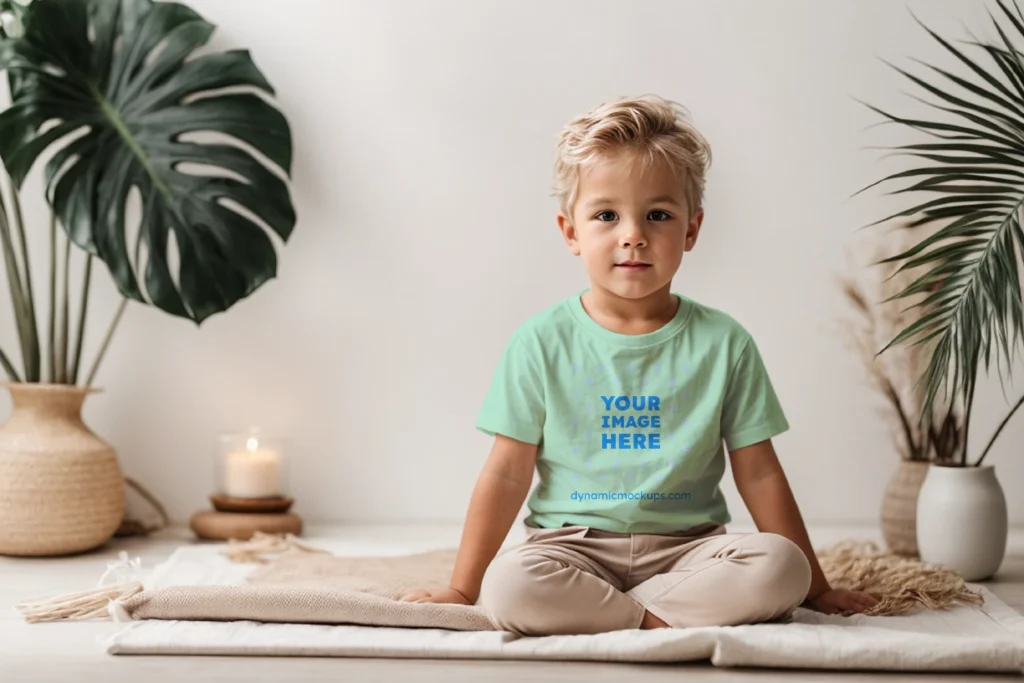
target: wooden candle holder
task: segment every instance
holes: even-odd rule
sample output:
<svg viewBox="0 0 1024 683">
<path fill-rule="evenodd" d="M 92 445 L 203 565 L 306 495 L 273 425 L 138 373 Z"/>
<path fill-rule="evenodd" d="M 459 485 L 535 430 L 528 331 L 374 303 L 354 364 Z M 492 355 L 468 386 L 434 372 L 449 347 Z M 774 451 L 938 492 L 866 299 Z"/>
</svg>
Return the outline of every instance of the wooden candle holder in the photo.
<svg viewBox="0 0 1024 683">
<path fill-rule="evenodd" d="M 283 533 L 302 535 L 302 520 L 298 515 L 288 512 L 294 501 L 287 497 L 249 498 L 239 498 L 218 494 L 209 496 L 214 509 L 198 511 L 190 518 L 190 527 L 199 538 L 209 540 L 249 540 L 257 531 L 270 534 Z"/>
<path fill-rule="evenodd" d="M 292 498 L 287 497 L 245 498 L 233 497 L 222 494 L 215 494 L 210 496 L 210 500 L 215 510 L 222 512 L 267 513 L 283 513 L 288 511 L 294 502 Z"/>
</svg>

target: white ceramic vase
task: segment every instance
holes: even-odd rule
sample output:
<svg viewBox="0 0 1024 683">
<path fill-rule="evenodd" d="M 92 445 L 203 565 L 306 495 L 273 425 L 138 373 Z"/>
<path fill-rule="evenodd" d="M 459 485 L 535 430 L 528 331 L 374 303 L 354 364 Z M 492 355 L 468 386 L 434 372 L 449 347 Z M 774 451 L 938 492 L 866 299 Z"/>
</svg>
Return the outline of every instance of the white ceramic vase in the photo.
<svg viewBox="0 0 1024 683">
<path fill-rule="evenodd" d="M 973 467 L 954 467 L 931 464 L 919 493 L 916 524 L 917 542 L 921 561 L 942 565 L 959 573 L 969 582 L 992 578 L 1004 559 L 1008 534 L 1008 514 L 1005 496 L 992 465 Z"/>
</svg>

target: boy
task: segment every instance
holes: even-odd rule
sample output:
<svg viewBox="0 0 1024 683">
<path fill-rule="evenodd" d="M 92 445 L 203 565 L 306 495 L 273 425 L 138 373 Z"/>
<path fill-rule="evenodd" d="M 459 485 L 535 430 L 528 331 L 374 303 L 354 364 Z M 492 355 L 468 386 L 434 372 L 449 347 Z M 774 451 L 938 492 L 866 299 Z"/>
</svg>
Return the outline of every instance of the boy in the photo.
<svg viewBox="0 0 1024 683">
<path fill-rule="evenodd" d="M 746 624 L 785 618 L 800 603 L 826 613 L 862 611 L 878 601 L 867 593 L 831 589 L 818 564 L 771 439 L 789 428 L 753 338 L 727 314 L 670 291 L 684 253 L 694 248 L 703 219 L 702 197 L 711 148 L 676 103 L 649 96 L 604 104 L 570 122 L 560 136 L 555 167 L 559 228 L 569 249 L 583 260 L 592 286 L 532 317 L 516 330 L 505 350 L 475 426 L 495 440 L 474 490 L 448 590 L 416 591 L 401 598 L 406 601 L 481 604 L 498 627 L 524 635 L 582 634 L 624 629 Z M 724 472 L 726 447 L 737 487 L 760 532 L 729 534 L 724 527 L 731 519 L 718 485 Z M 497 554 L 530 489 L 535 466 L 541 481 L 530 497 L 526 542 Z"/>
</svg>

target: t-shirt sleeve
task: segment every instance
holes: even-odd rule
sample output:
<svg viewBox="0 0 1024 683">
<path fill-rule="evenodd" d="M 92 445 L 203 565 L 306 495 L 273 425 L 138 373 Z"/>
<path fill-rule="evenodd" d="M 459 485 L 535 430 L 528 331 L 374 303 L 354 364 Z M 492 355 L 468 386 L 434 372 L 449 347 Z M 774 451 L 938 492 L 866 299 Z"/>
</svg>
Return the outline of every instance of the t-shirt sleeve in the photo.
<svg viewBox="0 0 1024 683">
<path fill-rule="evenodd" d="M 492 436 L 499 434 L 521 441 L 537 445 L 541 440 L 545 417 L 543 377 L 539 371 L 539 363 L 531 354 L 528 347 L 515 333 L 508 343 L 500 359 L 476 421 L 476 428 L 484 433 Z"/>
<path fill-rule="evenodd" d="M 757 346 L 752 338 L 748 338 L 729 379 L 722 414 L 721 433 L 730 451 L 769 439 L 788 430 L 789 426 Z"/>
</svg>

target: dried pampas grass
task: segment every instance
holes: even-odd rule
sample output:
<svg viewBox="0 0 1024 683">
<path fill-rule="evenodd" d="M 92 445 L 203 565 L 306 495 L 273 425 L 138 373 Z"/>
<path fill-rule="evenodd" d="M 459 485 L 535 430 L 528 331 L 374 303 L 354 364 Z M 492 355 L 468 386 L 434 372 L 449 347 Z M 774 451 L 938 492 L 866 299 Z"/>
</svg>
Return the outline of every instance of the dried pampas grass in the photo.
<svg viewBox="0 0 1024 683">
<path fill-rule="evenodd" d="M 920 462 L 953 462 L 962 445 L 963 433 L 963 411 L 957 403 L 945 403 L 938 396 L 929 421 L 923 420 L 924 388 L 920 381 L 930 360 L 932 349 L 931 344 L 900 343 L 879 354 L 899 333 L 928 312 L 921 304 L 929 293 L 922 293 L 899 299 L 892 299 L 923 274 L 920 268 L 899 272 L 899 263 L 880 264 L 883 259 L 911 248 L 923 238 L 924 227 L 910 228 L 900 223 L 883 234 L 871 233 L 860 246 L 848 250 L 848 270 L 839 280 L 839 286 L 853 314 L 839 321 L 847 344 L 860 358 L 870 384 L 884 399 L 883 418 L 890 424 L 901 459 Z"/>
</svg>

